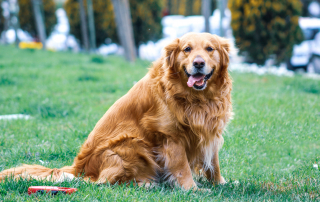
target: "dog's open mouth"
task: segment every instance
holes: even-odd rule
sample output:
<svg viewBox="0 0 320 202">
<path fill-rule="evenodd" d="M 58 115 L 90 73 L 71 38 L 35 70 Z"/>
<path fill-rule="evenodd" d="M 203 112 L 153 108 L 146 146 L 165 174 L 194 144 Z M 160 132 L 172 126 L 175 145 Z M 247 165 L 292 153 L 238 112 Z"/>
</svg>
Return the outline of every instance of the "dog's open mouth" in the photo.
<svg viewBox="0 0 320 202">
<path fill-rule="evenodd" d="M 208 74 L 207 75 L 199 73 L 193 75 L 189 74 L 185 68 L 184 69 L 184 70 L 187 76 L 188 76 L 188 80 L 187 85 L 190 87 L 192 87 L 198 90 L 201 90 L 205 88 L 206 86 L 207 80 L 210 79 L 213 74 L 214 69 Z"/>
</svg>

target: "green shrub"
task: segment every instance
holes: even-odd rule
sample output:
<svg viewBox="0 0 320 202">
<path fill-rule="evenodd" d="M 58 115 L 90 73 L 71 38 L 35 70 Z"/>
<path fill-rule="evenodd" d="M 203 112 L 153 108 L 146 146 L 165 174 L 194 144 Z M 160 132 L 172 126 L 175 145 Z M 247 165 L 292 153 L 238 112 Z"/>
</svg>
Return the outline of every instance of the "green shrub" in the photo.
<svg viewBox="0 0 320 202">
<path fill-rule="evenodd" d="M 229 5 L 232 15 L 231 26 L 233 30 L 233 34 L 236 40 L 236 43 L 240 50 L 240 54 L 246 52 L 252 61 L 258 64 L 264 64 L 271 54 L 276 56 L 276 62 L 279 63 L 290 57 L 291 57 L 294 44 L 300 43 L 303 39 L 303 35 L 298 23 L 299 17 L 301 14 L 302 5 L 300 0 L 264 0 L 266 1 L 258 0 L 229 0 Z"/>
<path fill-rule="evenodd" d="M 30 0 L 18 0 L 19 6 L 19 20 L 21 28 L 22 29 L 28 32 L 34 37 L 38 37 L 37 32 L 34 14 L 32 6 L 32 1 Z M 54 26 L 57 22 L 56 16 L 55 14 L 56 8 L 54 0 L 42 0 L 43 5 L 42 3 L 44 17 L 45 27 L 47 36 L 49 36 L 54 27 Z"/>
<path fill-rule="evenodd" d="M 105 63 L 104 62 L 104 61 L 103 57 L 102 57 L 98 55 L 95 55 L 97 56 L 93 56 L 91 59 L 91 62 L 101 64 Z"/>
<path fill-rule="evenodd" d="M 130 0 L 130 8 L 132 19 L 134 35 L 135 42 L 137 46 L 141 42 L 147 42 L 149 39 L 154 41 L 160 38 L 162 34 L 162 29 L 161 22 L 163 5 L 162 0 Z"/>
<path fill-rule="evenodd" d="M 161 0 L 129 0 L 133 26 L 134 35 L 134 39 L 137 46 L 141 42 L 145 42 L 149 40 L 156 40 L 160 38 L 162 33 L 161 20 L 161 13 L 163 6 Z M 116 28 L 112 3 L 111 0 L 92 0 L 94 13 L 95 22 L 96 42 L 98 46 L 105 42 L 105 38 L 110 38 L 114 42 L 118 42 L 118 38 Z M 66 0 L 64 7 L 67 13 L 70 25 L 70 32 L 78 39 L 82 41 L 80 22 L 79 5 L 78 0 Z M 86 1 L 84 1 L 85 8 L 86 10 Z"/>
</svg>

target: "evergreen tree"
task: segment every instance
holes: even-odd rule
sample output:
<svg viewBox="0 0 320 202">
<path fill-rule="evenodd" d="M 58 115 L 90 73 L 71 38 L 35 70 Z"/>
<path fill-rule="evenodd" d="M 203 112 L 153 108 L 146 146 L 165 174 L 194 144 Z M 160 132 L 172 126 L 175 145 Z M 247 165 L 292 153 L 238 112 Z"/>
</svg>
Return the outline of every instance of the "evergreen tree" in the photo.
<svg viewBox="0 0 320 202">
<path fill-rule="evenodd" d="M 266 1 L 258 0 L 229 0 L 229 5 L 232 15 L 231 26 L 233 30 L 233 34 L 236 40 L 237 47 L 240 49 L 240 53 L 246 52 L 254 63 L 261 64 L 261 65 L 272 55 L 276 55 L 276 62 L 279 63 L 290 57 L 291 57 L 294 44 L 300 43 L 303 39 L 303 35 L 298 23 L 299 17 L 301 14 L 302 5 L 300 0 L 264 0 Z"/>
</svg>

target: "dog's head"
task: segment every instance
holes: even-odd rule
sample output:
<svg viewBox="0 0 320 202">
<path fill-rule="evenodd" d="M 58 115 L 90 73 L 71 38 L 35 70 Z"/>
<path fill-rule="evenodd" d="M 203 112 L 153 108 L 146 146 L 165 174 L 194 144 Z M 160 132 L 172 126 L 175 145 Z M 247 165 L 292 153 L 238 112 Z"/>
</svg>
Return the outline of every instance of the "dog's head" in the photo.
<svg viewBox="0 0 320 202">
<path fill-rule="evenodd" d="M 169 68 L 169 74 L 173 76 L 170 78 L 179 77 L 184 86 L 198 90 L 202 90 L 221 79 L 227 74 L 227 67 L 229 62 L 229 58 L 228 54 L 230 50 L 230 45 L 227 39 L 207 33 L 189 33 L 175 40 L 170 44 L 165 47 L 166 66 Z"/>
</svg>

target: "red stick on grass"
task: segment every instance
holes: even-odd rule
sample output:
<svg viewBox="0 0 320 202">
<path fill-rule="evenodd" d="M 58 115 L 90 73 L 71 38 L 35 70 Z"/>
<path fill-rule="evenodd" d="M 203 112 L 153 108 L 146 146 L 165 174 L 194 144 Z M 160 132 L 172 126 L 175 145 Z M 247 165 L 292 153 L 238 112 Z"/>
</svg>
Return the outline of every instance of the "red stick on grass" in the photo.
<svg viewBox="0 0 320 202">
<path fill-rule="evenodd" d="M 52 186 L 30 186 L 28 189 L 28 194 L 30 195 L 36 193 L 46 193 L 50 192 L 52 195 L 56 195 L 59 192 L 61 192 L 65 194 L 71 194 L 77 191 L 77 189 L 75 188 L 60 187 Z"/>
</svg>

